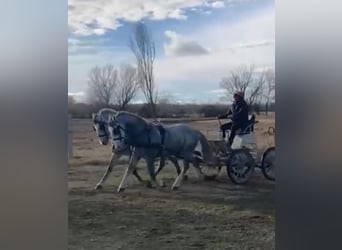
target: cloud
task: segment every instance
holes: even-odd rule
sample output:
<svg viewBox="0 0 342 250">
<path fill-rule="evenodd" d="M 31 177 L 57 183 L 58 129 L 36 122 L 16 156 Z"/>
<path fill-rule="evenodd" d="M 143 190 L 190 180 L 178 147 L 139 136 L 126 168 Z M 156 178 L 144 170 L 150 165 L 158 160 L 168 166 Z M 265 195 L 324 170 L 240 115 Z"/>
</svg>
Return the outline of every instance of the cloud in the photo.
<svg viewBox="0 0 342 250">
<path fill-rule="evenodd" d="M 225 6 L 224 2 L 222 1 L 214 1 L 216 2 L 212 2 L 211 5 L 213 8 L 224 8 Z"/>
<path fill-rule="evenodd" d="M 274 40 L 260 40 L 262 41 L 258 41 L 247 43 L 240 43 L 236 44 L 232 47 L 231 47 L 232 49 L 243 48 L 254 48 L 264 46 L 272 46 L 276 43 L 275 42 Z"/>
<path fill-rule="evenodd" d="M 84 91 L 80 91 L 78 92 L 68 92 L 68 96 L 74 97 L 72 98 L 77 102 L 82 102 L 86 101 L 86 93 Z"/>
<path fill-rule="evenodd" d="M 229 71 L 243 64 L 248 65 L 255 64 L 258 71 L 274 66 L 275 57 L 274 46 L 274 8 L 253 11 L 246 16 L 241 16 L 237 19 L 218 18 L 199 27 L 192 28 L 190 33 L 179 33 L 169 30 L 164 33 L 170 39 L 164 46 L 166 56 L 157 56 L 155 63 L 155 79 L 160 91 L 170 91 L 173 96 L 175 92 L 189 93 L 189 97 L 175 96 L 175 99 L 184 100 L 194 98 L 203 102 L 216 101 L 224 95 L 218 90 L 220 80 L 224 77 L 229 75 Z M 122 62 L 131 63 L 135 61 L 134 57 L 129 50 L 106 50 L 101 44 L 100 53 L 95 54 L 74 52 L 69 58 L 69 79 L 69 92 L 76 92 L 84 89 L 86 85 L 87 72 L 92 66 L 108 63 L 118 65 Z M 85 50 L 88 46 L 93 46 L 92 41 L 88 41 L 93 37 L 80 37 L 68 39 L 69 47 L 77 51 Z M 97 46 L 102 38 L 97 37 L 95 41 Z M 136 98 L 139 100 L 144 98 Z"/>
<path fill-rule="evenodd" d="M 107 38 L 88 39 L 82 38 L 83 39 L 75 38 L 68 38 L 68 54 L 69 56 L 82 54 L 85 55 L 90 55 L 99 54 L 105 52 L 112 51 L 121 54 L 124 52 L 128 51 L 128 47 L 124 46 L 117 46 L 111 45 L 111 41 Z"/>
<path fill-rule="evenodd" d="M 80 40 L 78 39 L 72 38 L 68 38 L 68 46 L 74 46 L 79 44 L 80 42 Z"/>
<path fill-rule="evenodd" d="M 232 21 L 220 20 L 210 23 L 191 33 L 187 33 L 187 37 L 190 37 L 200 44 L 204 44 L 212 49 L 208 49 L 201 56 L 195 55 L 191 55 L 184 57 L 172 57 L 156 58 L 155 72 L 156 82 L 175 88 L 181 88 L 186 83 L 197 87 L 199 83 L 214 86 L 208 89 L 209 91 L 218 87 L 221 79 L 229 74 L 229 71 L 241 65 L 250 65 L 254 64 L 258 69 L 264 69 L 270 67 L 274 67 L 275 59 L 274 34 L 274 10 L 270 9 L 254 13 L 238 20 Z M 168 36 L 173 36 L 173 41 L 165 48 L 165 52 L 171 54 L 178 50 L 178 39 L 182 35 L 175 33 L 169 32 Z"/>
<path fill-rule="evenodd" d="M 214 94 L 224 94 L 228 91 L 225 89 L 216 89 L 209 91 Z"/>
<path fill-rule="evenodd" d="M 202 44 L 218 49 L 225 49 L 235 47 L 239 47 L 257 45 L 267 44 L 271 45 L 274 44 L 275 32 L 274 11 L 274 7 L 270 7 L 255 11 L 247 16 L 241 17 L 237 19 L 228 20 L 220 19 L 216 19 L 215 21 L 209 22 L 202 26 L 200 30 L 196 30 L 191 34 L 187 34 L 195 40 Z"/>
<path fill-rule="evenodd" d="M 221 8 L 225 6 L 224 1 L 200 0 L 185 0 L 181 1 L 177 0 L 147 0 L 143 1 L 139 0 L 95 0 L 91 1 L 87 0 L 69 0 L 68 5 L 68 14 L 69 32 L 79 35 L 102 35 L 108 30 L 114 30 L 121 26 L 123 21 L 133 22 L 141 20 L 144 18 L 155 20 L 174 19 L 187 19 L 186 11 L 196 11 L 203 7 L 208 9 Z M 228 5 L 245 0 L 229 0 L 231 1 L 226 1 Z"/>
<path fill-rule="evenodd" d="M 73 92 L 68 92 L 68 96 L 85 96 L 85 92 L 81 91 L 80 92 L 76 92 L 72 93 Z"/>
<path fill-rule="evenodd" d="M 227 97 L 227 93 L 228 93 L 226 89 L 219 88 L 221 89 L 216 89 L 209 91 L 209 94 L 211 94 L 215 97 L 217 97 L 213 99 L 217 99 L 217 98 L 222 101 L 226 101 Z"/>
<path fill-rule="evenodd" d="M 207 54 L 208 50 L 197 43 L 197 42 L 188 40 L 183 37 L 175 32 L 171 31 L 165 31 L 165 35 L 169 38 L 170 38 L 170 43 L 166 44 L 164 44 L 164 50 L 166 55 L 169 56 L 190 56 Z"/>
</svg>

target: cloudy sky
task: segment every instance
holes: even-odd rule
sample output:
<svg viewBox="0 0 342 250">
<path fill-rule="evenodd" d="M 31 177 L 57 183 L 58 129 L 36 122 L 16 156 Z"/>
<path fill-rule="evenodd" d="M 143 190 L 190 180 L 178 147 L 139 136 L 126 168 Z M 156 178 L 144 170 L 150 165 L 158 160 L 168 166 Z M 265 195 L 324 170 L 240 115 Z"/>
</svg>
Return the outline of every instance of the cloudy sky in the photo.
<svg viewBox="0 0 342 250">
<path fill-rule="evenodd" d="M 219 84 L 221 78 L 228 75 L 229 71 L 243 64 L 247 65 L 254 64 L 260 70 L 274 67 L 274 0 L 229 0 L 221 1 L 197 0 L 69 0 L 68 6 L 69 26 L 68 48 L 69 52 L 68 76 L 69 80 L 68 90 L 70 95 L 74 95 L 80 101 L 84 100 L 87 89 L 87 76 L 89 69 L 97 65 L 101 66 L 110 63 L 118 67 L 121 63 L 129 63 L 134 64 L 135 60 L 127 45 L 134 21 L 142 21 L 147 25 L 151 32 L 156 45 L 155 78 L 160 93 L 171 95 L 180 102 L 220 102 L 221 98 L 225 93 L 220 89 Z M 139 102 L 143 100 L 142 96 L 138 96 L 135 101 Z"/>
</svg>

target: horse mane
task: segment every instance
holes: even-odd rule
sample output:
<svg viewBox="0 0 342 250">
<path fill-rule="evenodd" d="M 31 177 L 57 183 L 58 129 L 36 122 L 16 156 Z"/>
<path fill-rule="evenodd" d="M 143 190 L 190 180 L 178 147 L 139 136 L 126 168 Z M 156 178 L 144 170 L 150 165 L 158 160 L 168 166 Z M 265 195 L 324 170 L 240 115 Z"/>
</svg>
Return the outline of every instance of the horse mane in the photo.
<svg viewBox="0 0 342 250">
<path fill-rule="evenodd" d="M 132 116 L 143 122 L 146 126 L 148 126 L 152 123 L 150 122 L 144 118 L 140 116 L 137 114 L 131 113 L 133 112 L 123 111 L 119 111 L 116 113 L 116 117 L 120 115 L 126 114 L 124 115 Z"/>
<path fill-rule="evenodd" d="M 93 113 L 93 118 L 94 122 L 97 118 L 98 119 L 99 116 L 103 116 L 104 115 L 110 117 L 111 115 L 114 116 L 116 116 L 114 115 L 118 112 L 116 110 L 109 108 L 104 108 L 100 109 L 97 113 Z"/>
<path fill-rule="evenodd" d="M 110 108 L 103 108 L 99 110 L 98 113 L 98 114 L 109 113 L 113 114 L 114 115 L 119 112 L 115 110 Z"/>
</svg>

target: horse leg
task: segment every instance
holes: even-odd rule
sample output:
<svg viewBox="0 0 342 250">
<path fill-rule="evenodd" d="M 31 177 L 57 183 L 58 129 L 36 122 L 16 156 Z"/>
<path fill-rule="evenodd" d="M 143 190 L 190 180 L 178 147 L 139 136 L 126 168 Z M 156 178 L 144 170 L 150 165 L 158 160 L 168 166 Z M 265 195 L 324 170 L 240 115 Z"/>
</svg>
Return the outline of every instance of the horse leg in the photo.
<svg viewBox="0 0 342 250">
<path fill-rule="evenodd" d="M 165 164 L 166 157 L 163 155 L 160 157 L 160 160 L 159 165 L 155 174 L 156 177 L 163 168 L 164 168 Z"/>
<path fill-rule="evenodd" d="M 119 192 L 123 191 L 126 186 L 126 180 L 127 178 L 134 170 L 135 169 L 138 162 L 138 157 L 135 156 L 133 151 L 129 164 L 125 171 L 124 175 L 119 186 L 117 190 L 117 192 Z"/>
<path fill-rule="evenodd" d="M 146 159 L 148 172 L 150 177 L 151 181 L 152 182 L 148 183 L 147 187 L 154 188 L 152 187 L 157 187 L 159 186 L 157 182 L 156 177 L 156 175 L 154 165 L 154 159 L 153 157 L 149 157 Z M 160 186 L 163 186 L 163 182 L 162 184 Z"/>
<path fill-rule="evenodd" d="M 137 179 L 140 183 L 143 183 L 144 181 L 140 176 L 138 173 L 136 168 L 135 168 L 132 173 Z"/>
<path fill-rule="evenodd" d="M 177 158 L 173 156 L 169 156 L 170 161 L 172 162 L 175 167 L 177 172 L 177 176 L 181 173 L 181 169 L 179 165 L 178 160 Z M 188 179 L 187 175 L 184 175 L 184 180 L 187 180 Z"/>
<path fill-rule="evenodd" d="M 183 162 L 183 167 L 180 174 L 177 177 L 171 188 L 171 190 L 174 190 L 179 188 L 182 180 L 183 180 L 184 175 L 187 171 L 189 168 L 189 161 L 184 159 Z"/>
<path fill-rule="evenodd" d="M 100 180 L 95 187 L 96 190 L 98 190 L 102 189 L 104 183 L 108 177 L 111 172 L 112 172 L 113 168 L 121 156 L 120 154 L 113 153 L 109 165 L 108 165 L 104 174 Z"/>
<path fill-rule="evenodd" d="M 140 176 L 138 173 L 137 168 L 135 167 L 132 173 L 133 173 L 133 174 L 137 179 L 140 183 L 143 183 L 144 181 Z M 137 162 L 142 158 L 138 157 L 137 160 Z"/>
</svg>

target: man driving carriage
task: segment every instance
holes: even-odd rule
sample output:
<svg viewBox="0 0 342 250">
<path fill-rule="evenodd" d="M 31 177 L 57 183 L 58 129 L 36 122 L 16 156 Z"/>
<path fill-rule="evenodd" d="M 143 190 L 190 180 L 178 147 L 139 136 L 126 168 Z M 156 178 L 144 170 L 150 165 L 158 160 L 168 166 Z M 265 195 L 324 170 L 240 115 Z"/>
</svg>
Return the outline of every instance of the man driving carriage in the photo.
<svg viewBox="0 0 342 250">
<path fill-rule="evenodd" d="M 238 129 L 243 129 L 243 128 L 248 122 L 248 106 L 244 99 L 244 94 L 241 92 L 236 92 L 233 97 L 234 97 L 234 101 L 228 113 L 221 115 L 218 116 L 218 119 L 230 118 L 232 120 L 231 121 L 222 125 L 221 126 L 221 130 L 223 134 L 223 138 L 225 138 L 225 131 L 230 129 L 229 144 L 231 146 L 234 139 L 236 133 Z"/>
</svg>

